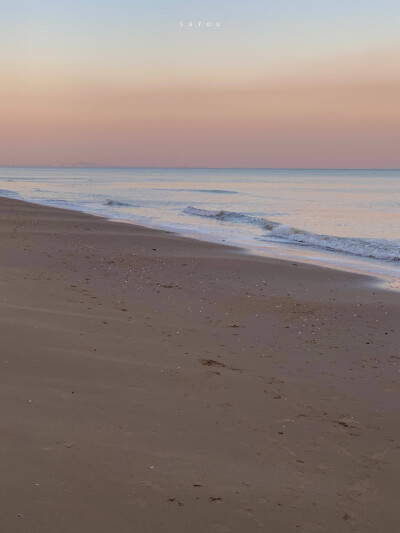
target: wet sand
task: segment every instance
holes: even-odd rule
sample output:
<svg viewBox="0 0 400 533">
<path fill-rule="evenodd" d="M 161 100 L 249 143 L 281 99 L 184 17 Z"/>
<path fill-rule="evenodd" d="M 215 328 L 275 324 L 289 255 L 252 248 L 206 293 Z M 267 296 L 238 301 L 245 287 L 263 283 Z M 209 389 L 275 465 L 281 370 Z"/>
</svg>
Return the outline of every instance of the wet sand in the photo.
<svg viewBox="0 0 400 533">
<path fill-rule="evenodd" d="M 231 248 L 185 238 L 172 234 L 68 211 L 1 198 L 0 203 L 0 390 L 1 532 L 82 533 L 326 532 L 390 533 L 399 530 L 398 397 L 400 294 L 379 289 L 368 277 L 302 264 L 250 256 Z"/>
</svg>

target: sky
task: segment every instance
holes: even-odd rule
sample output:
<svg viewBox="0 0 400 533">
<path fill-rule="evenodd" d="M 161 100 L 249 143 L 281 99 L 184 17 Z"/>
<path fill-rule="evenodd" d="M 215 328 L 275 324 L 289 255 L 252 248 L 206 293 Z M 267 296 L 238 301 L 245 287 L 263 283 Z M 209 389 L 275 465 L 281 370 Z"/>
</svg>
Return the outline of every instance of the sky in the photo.
<svg viewBox="0 0 400 533">
<path fill-rule="evenodd" d="M 0 0 L 0 165 L 63 166 L 85 164 L 117 166 L 312 168 L 400 168 L 400 1 L 376 0 L 250 0 L 246 2 L 235 0 L 129 0 L 98 1 L 72 0 Z"/>
</svg>

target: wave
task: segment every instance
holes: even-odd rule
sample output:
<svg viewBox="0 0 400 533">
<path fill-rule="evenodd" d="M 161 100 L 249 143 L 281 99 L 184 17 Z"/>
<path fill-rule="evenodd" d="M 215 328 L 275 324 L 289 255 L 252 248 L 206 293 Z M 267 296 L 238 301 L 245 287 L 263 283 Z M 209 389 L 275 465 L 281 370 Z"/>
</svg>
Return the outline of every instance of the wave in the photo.
<svg viewBox="0 0 400 533">
<path fill-rule="evenodd" d="M 19 197 L 19 195 L 17 192 L 5 189 L 0 189 L 0 196 L 4 197 L 15 198 Z"/>
<path fill-rule="evenodd" d="M 247 214 L 220 210 L 215 211 L 197 208 L 189 206 L 183 211 L 191 215 L 217 219 L 221 221 L 225 221 L 255 225 L 269 231 L 263 239 L 275 241 L 284 241 L 303 246 L 310 246 L 336 252 L 344 253 L 362 257 L 393 261 L 400 261 L 400 241 L 391 241 L 383 239 L 376 239 L 341 237 L 328 235 L 318 234 L 295 228 L 261 217 Z"/>
<path fill-rule="evenodd" d="M 280 225 L 271 230 L 269 237 L 276 238 L 289 241 L 296 244 L 321 248 L 331 251 L 346 253 L 362 257 L 366 257 L 394 261 L 400 261 L 400 242 L 395 242 L 383 239 L 351 238 L 317 234 L 283 225 Z"/>
<path fill-rule="evenodd" d="M 156 190 L 158 191 L 179 192 L 191 192 L 200 193 L 221 194 L 237 194 L 237 191 L 226 190 L 222 189 L 198 189 L 178 188 L 159 188 L 155 189 L 152 190 Z"/>
<path fill-rule="evenodd" d="M 204 193 L 223 194 L 237 194 L 237 191 L 224 190 L 216 189 L 188 189 L 188 191 L 193 192 Z"/>
<path fill-rule="evenodd" d="M 262 227 L 264 229 L 271 230 L 275 227 L 279 225 L 279 223 L 269 220 L 265 218 L 247 214 L 222 210 L 217 210 L 215 211 L 197 208 L 189 206 L 183 211 L 188 214 L 210 218 L 214 218 L 223 221 L 227 221 L 251 224 Z"/>
<path fill-rule="evenodd" d="M 113 200 L 108 200 L 104 202 L 104 205 L 108 206 L 121 207 L 132 207 L 132 204 L 121 202 Z"/>
</svg>

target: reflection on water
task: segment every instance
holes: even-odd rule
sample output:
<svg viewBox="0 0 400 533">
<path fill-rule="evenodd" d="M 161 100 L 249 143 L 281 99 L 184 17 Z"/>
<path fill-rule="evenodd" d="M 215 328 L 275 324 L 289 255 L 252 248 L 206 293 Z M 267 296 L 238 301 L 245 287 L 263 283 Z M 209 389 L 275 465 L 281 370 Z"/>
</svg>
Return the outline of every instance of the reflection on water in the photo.
<svg viewBox="0 0 400 533">
<path fill-rule="evenodd" d="M 400 278 L 400 170 L 270 170 L 248 169 L 125 169 L 95 168 L 89 169 L 45 168 L 0 168 L 0 195 L 19 198 L 40 203 L 80 210 L 113 218 L 169 229 L 218 242 L 222 241 L 247 248 L 257 253 L 308 261 L 386 276 L 391 279 Z"/>
</svg>

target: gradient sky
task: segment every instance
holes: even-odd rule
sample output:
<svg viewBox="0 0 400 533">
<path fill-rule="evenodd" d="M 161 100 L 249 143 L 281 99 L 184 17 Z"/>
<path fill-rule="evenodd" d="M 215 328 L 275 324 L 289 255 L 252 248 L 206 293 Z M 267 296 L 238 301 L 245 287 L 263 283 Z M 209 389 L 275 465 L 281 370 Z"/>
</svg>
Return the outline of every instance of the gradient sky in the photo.
<svg viewBox="0 0 400 533">
<path fill-rule="evenodd" d="M 71 165 L 81 162 L 107 165 L 128 166 L 400 168 L 400 1 L 345 0 L 211 1 L 115 0 L 111 1 L 45 0 L 0 0 L 0 164 L 45 165 Z M 220 22 L 220 27 L 186 27 L 188 21 Z"/>
</svg>

